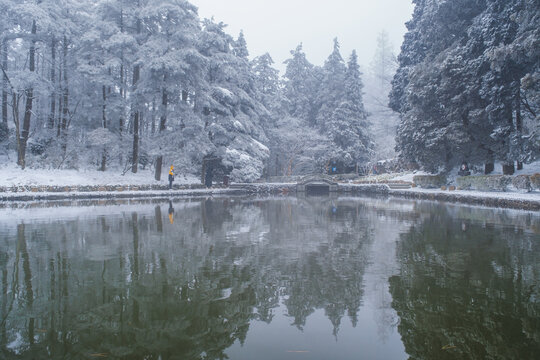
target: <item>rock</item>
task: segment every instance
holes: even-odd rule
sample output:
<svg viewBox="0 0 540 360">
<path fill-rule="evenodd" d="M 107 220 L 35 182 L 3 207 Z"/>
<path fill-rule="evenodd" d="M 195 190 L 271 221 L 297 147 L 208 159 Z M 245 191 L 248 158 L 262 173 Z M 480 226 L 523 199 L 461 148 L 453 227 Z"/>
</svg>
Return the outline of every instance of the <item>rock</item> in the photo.
<svg viewBox="0 0 540 360">
<path fill-rule="evenodd" d="M 474 176 L 458 177 L 456 180 L 459 188 L 463 189 L 467 189 L 483 191 L 506 191 L 508 186 L 512 181 L 512 177 L 504 175 L 484 175 L 482 176 Z"/>
<path fill-rule="evenodd" d="M 536 190 L 540 190 L 540 174 L 538 173 L 535 174 L 530 176 L 529 178 L 531 183 L 531 187 Z"/>
<path fill-rule="evenodd" d="M 528 192 L 532 191 L 532 188 L 530 178 L 528 175 L 517 175 L 519 176 L 515 176 L 512 180 L 512 185 L 517 189 L 523 191 Z"/>
<path fill-rule="evenodd" d="M 447 181 L 445 176 L 443 175 L 418 175 L 413 177 L 413 181 L 418 187 L 425 188 L 438 188 L 446 184 Z"/>
</svg>

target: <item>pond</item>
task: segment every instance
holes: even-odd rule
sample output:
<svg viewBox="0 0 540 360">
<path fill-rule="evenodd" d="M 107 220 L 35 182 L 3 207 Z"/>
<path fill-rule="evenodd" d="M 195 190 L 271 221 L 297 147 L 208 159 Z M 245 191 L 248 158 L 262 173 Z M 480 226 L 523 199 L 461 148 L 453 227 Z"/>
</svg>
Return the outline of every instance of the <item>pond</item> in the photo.
<svg viewBox="0 0 540 360">
<path fill-rule="evenodd" d="M 540 213 L 387 198 L 338 198 L 328 197 L 212 198 L 107 202 L 4 204 L 0 211 L 0 242 L 1 300 L 0 357 L 8 359 L 324 359 L 531 359 L 540 353 Z"/>
</svg>

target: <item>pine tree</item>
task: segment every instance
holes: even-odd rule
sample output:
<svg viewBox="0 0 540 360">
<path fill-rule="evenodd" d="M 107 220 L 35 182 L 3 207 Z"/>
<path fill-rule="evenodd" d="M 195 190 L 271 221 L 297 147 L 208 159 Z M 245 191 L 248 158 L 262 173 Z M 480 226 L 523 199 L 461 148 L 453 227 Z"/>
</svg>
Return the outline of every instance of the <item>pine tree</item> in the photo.
<svg viewBox="0 0 540 360">
<path fill-rule="evenodd" d="M 344 90 L 343 86 L 346 74 L 347 68 L 343 59 L 340 53 L 340 46 L 337 37 L 334 41 L 333 51 L 325 62 L 322 71 L 323 76 L 321 84 L 317 93 L 317 125 L 323 130 L 327 127 L 326 122 L 332 115 L 335 110 L 344 99 Z"/>
<path fill-rule="evenodd" d="M 187 2 L 179 2 L 171 0 L 159 0 L 148 4 L 141 12 L 144 26 L 149 32 L 149 36 L 141 50 L 146 67 L 141 80 L 144 84 L 147 101 L 156 98 L 161 107 L 151 115 L 159 118 L 157 126 L 152 125 L 151 133 L 156 135 L 152 142 L 156 145 L 149 150 L 149 154 L 156 156 L 155 179 L 160 181 L 163 161 L 163 154 L 166 153 L 171 163 L 180 155 L 171 149 L 180 148 L 183 141 L 183 136 L 172 136 L 164 132 L 169 128 L 176 133 L 181 133 L 186 124 L 182 122 L 186 112 L 192 111 L 188 103 L 189 93 L 193 94 L 195 88 L 203 79 L 203 71 L 204 57 L 198 53 L 196 34 L 200 31 L 199 20 L 194 6 Z M 169 113 L 173 113 L 178 121 L 171 123 Z"/>
<path fill-rule="evenodd" d="M 366 82 L 366 107 L 369 111 L 373 134 L 376 145 L 375 155 L 377 159 L 387 159 L 395 157 L 395 143 L 396 131 L 399 120 L 398 114 L 391 109 L 388 104 L 388 97 L 392 87 L 392 80 L 398 65 L 387 32 L 383 31 L 377 36 L 377 47 L 374 56 L 370 65 L 370 70 L 368 78 Z"/>
<path fill-rule="evenodd" d="M 296 49 L 291 51 L 292 58 L 285 61 L 286 66 L 284 86 L 284 96 L 285 102 L 284 106 L 290 115 L 304 120 L 313 127 L 316 121 L 316 101 L 315 97 L 317 85 L 317 69 L 307 60 L 306 55 L 303 51 L 302 44 L 299 44 Z"/>
<path fill-rule="evenodd" d="M 207 57 L 208 65 L 208 71 L 206 81 L 207 87 L 201 95 L 201 100 L 206 124 L 205 129 L 214 149 L 208 152 L 206 156 L 220 159 L 223 166 L 227 167 L 231 172 L 232 179 L 238 181 L 252 181 L 261 176 L 269 151 L 265 145 L 266 135 L 261 125 L 260 116 L 267 111 L 257 99 L 254 84 L 254 77 L 247 56 L 247 51 L 237 47 L 235 52 L 235 46 L 241 45 L 224 32 L 224 23 L 217 24 L 210 20 L 205 20 L 203 32 L 203 47 L 200 52 Z M 236 53 L 243 55 L 238 57 Z"/>
<path fill-rule="evenodd" d="M 330 137 L 335 148 L 329 155 L 328 160 L 343 164 L 343 168 L 354 168 L 357 164 L 369 161 L 373 152 L 373 143 L 371 139 L 367 113 L 364 108 L 362 91 L 363 85 L 356 51 L 352 51 L 344 77 L 342 96 L 342 101 L 329 118 L 325 126 L 325 131 Z"/>
</svg>

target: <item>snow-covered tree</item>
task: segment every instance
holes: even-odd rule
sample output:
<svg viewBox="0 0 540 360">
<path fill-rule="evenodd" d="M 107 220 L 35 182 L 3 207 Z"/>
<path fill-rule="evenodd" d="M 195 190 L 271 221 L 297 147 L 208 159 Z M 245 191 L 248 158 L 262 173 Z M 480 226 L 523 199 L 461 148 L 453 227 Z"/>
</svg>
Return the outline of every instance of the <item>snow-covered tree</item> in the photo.
<svg viewBox="0 0 540 360">
<path fill-rule="evenodd" d="M 503 170 L 507 173 L 513 173 L 515 160 L 520 167 L 522 162 L 531 161 L 538 153 L 538 142 L 530 126 L 524 126 L 524 114 L 535 117 L 534 113 L 522 110 L 524 106 L 522 83 L 538 70 L 538 56 L 529 50 L 537 46 L 539 21 L 537 1 L 501 1 L 493 0 L 433 2 L 417 0 L 412 22 L 408 22 L 408 29 L 399 59 L 400 66 L 394 78 L 390 104 L 402 116 L 398 130 L 397 149 L 404 159 L 417 162 L 431 170 L 444 169 L 448 170 L 463 160 L 478 164 L 486 163 L 486 173 L 493 170 L 493 161 L 505 162 Z"/>
<path fill-rule="evenodd" d="M 201 100 L 205 119 L 205 129 L 215 150 L 205 155 L 220 158 L 223 165 L 231 170 L 231 177 L 237 181 L 253 181 L 261 176 L 269 153 L 267 146 L 265 146 L 266 136 L 260 122 L 260 117 L 266 110 L 258 100 L 255 92 L 254 79 L 246 52 L 238 49 L 234 52 L 234 46 L 243 43 L 234 41 L 231 36 L 224 32 L 225 24 L 219 24 L 207 19 L 204 23 L 202 48 L 201 53 L 208 58 L 208 71 L 206 79 L 207 87 L 203 91 Z"/>
<path fill-rule="evenodd" d="M 396 131 L 399 120 L 398 114 L 391 109 L 388 104 L 388 97 L 392 87 L 392 80 L 398 66 L 396 57 L 386 31 L 382 31 L 377 38 L 377 45 L 374 56 L 371 62 L 368 75 L 366 81 L 366 99 L 365 97 L 366 108 L 369 112 L 372 125 L 373 138 L 376 145 L 375 156 L 377 160 L 393 158 L 396 155 L 394 150 Z"/>
<path fill-rule="evenodd" d="M 275 63 L 269 53 L 266 53 L 255 58 L 251 63 L 252 69 L 254 73 L 255 79 L 254 78 L 256 92 L 259 97 L 258 100 L 262 102 L 265 107 L 272 113 L 278 113 L 281 109 L 281 103 L 283 102 L 282 93 L 280 85 L 280 80 L 279 71 L 272 66 Z"/>
<path fill-rule="evenodd" d="M 347 68 L 345 63 L 340 53 L 340 47 L 337 37 L 334 41 L 333 51 L 325 62 L 322 71 L 323 76 L 317 93 L 317 114 L 316 121 L 318 126 L 322 129 L 328 129 L 327 121 L 344 99 L 344 84 Z"/>
<path fill-rule="evenodd" d="M 313 126 L 316 122 L 316 94 L 318 82 L 317 76 L 318 70 L 307 59 L 303 50 L 302 43 L 296 49 L 291 51 L 292 57 L 284 62 L 286 65 L 286 70 L 284 76 L 284 98 L 285 102 L 284 106 L 291 116 L 303 119 Z"/>
</svg>

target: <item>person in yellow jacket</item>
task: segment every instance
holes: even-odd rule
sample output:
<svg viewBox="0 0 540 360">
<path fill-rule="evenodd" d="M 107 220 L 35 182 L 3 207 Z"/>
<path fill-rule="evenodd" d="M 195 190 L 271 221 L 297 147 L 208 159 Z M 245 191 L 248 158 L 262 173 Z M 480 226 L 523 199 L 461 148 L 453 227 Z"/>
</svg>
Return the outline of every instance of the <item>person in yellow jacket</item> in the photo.
<svg viewBox="0 0 540 360">
<path fill-rule="evenodd" d="M 174 180 L 174 170 L 173 172 L 174 168 L 172 164 L 169 171 L 168 179 L 169 181 L 169 189 L 172 189 L 172 184 Z"/>
</svg>

